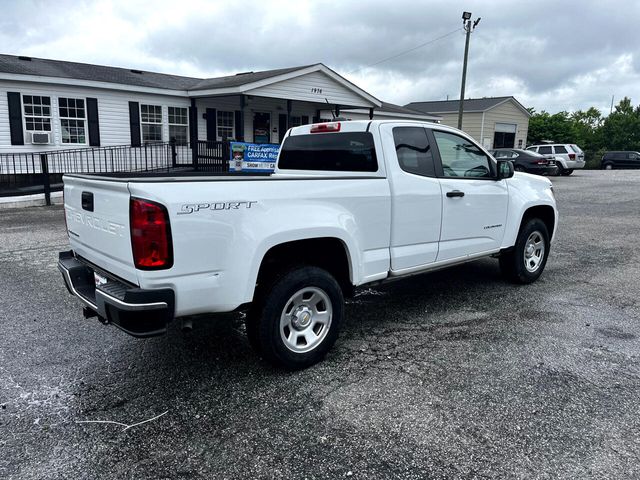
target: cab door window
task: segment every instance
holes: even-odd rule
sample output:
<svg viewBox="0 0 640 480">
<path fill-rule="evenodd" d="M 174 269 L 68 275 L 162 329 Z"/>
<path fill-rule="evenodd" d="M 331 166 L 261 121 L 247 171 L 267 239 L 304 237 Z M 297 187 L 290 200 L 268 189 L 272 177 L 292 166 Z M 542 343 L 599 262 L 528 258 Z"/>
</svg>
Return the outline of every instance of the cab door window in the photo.
<svg viewBox="0 0 640 480">
<path fill-rule="evenodd" d="M 469 178 L 492 178 L 492 172 L 490 160 L 486 154 L 470 141 L 460 136 L 451 133 L 435 130 L 432 131 L 436 141 L 442 164 L 444 177 Z"/>
<path fill-rule="evenodd" d="M 435 173 L 432 149 L 431 148 L 424 127 L 394 127 L 393 134 L 396 152 L 399 164 L 402 170 L 413 174 L 430 177 L 435 177 Z"/>
</svg>

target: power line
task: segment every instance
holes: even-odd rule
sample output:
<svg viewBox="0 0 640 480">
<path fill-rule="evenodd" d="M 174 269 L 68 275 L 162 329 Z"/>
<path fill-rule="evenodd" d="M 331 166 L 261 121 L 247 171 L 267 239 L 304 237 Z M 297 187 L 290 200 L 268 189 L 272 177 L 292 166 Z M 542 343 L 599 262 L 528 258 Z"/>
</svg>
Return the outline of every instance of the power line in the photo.
<svg viewBox="0 0 640 480">
<path fill-rule="evenodd" d="M 378 65 L 382 63 L 399 57 L 416 50 L 452 35 L 460 31 L 460 27 L 457 28 L 443 35 L 423 43 L 414 47 L 378 61 L 371 64 L 365 65 L 359 68 L 347 73 L 351 74 L 359 71 L 366 68 Z"/>
</svg>

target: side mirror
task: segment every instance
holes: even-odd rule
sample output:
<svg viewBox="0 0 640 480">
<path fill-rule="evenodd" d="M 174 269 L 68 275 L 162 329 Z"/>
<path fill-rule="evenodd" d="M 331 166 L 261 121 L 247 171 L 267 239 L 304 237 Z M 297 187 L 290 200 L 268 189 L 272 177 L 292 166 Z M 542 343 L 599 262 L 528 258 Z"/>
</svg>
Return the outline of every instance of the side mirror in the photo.
<svg viewBox="0 0 640 480">
<path fill-rule="evenodd" d="M 512 162 L 508 160 L 504 161 L 498 161 L 498 171 L 497 180 L 506 179 L 510 178 L 514 176 L 514 166 Z"/>
</svg>

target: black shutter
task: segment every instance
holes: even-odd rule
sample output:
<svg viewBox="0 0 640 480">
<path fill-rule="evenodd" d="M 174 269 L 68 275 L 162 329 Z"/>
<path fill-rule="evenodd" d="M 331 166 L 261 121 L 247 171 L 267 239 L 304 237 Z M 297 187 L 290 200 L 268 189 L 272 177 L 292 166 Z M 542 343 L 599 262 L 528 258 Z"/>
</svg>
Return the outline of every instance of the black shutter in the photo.
<svg viewBox="0 0 640 480">
<path fill-rule="evenodd" d="M 206 132 L 208 141 L 217 141 L 217 110 L 212 108 L 206 108 Z"/>
<path fill-rule="evenodd" d="M 309 116 L 302 116 L 301 119 L 302 125 L 305 125 L 309 123 Z"/>
<path fill-rule="evenodd" d="M 235 117 L 234 121 L 235 127 L 235 137 L 237 141 L 244 141 L 244 125 L 243 112 L 238 110 L 235 113 Z"/>
<path fill-rule="evenodd" d="M 89 145 L 92 146 L 101 146 L 100 139 L 99 121 L 98 110 L 98 103 L 96 98 L 86 98 L 87 113 L 88 123 Z"/>
<path fill-rule="evenodd" d="M 285 114 L 279 114 L 278 122 L 279 124 L 278 130 L 279 132 L 279 141 L 280 145 L 283 141 L 287 130 L 287 117 L 289 117 Z"/>
<path fill-rule="evenodd" d="M 196 145 L 198 141 L 198 111 L 196 106 L 195 99 L 191 99 L 191 105 L 188 110 L 189 120 L 189 142 L 193 150 L 193 145 Z"/>
<path fill-rule="evenodd" d="M 319 123 L 320 119 L 319 117 L 315 116 L 313 116 L 312 123 Z"/>
<path fill-rule="evenodd" d="M 129 104 L 130 135 L 131 137 L 131 146 L 137 147 L 141 145 L 140 118 L 139 103 L 130 101 Z"/>
<path fill-rule="evenodd" d="M 9 117 L 11 145 L 24 145 L 24 136 L 22 120 L 22 107 L 20 93 L 18 92 L 7 92 Z"/>
</svg>

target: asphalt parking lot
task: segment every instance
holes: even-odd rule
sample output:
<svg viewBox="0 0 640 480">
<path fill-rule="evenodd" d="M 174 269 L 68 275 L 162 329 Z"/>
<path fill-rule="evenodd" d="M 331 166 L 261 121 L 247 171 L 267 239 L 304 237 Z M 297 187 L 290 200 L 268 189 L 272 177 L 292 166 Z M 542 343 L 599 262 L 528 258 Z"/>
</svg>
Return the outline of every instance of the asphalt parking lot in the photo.
<svg viewBox="0 0 640 480">
<path fill-rule="evenodd" d="M 68 248 L 61 207 L 0 210 L 0 478 L 22 479 L 173 478 L 640 478 L 640 251 L 637 247 L 640 228 L 640 171 L 587 171 L 553 179 L 562 223 L 542 279 L 526 287 L 503 283 L 495 260 L 485 260 L 363 291 L 347 307 L 347 323 L 337 344 L 324 363 L 296 374 L 275 370 L 255 357 L 242 333 L 241 320 L 234 315 L 197 325 L 187 337 L 174 327 L 168 336 L 142 341 L 83 317 L 78 303 L 66 292 L 56 267 L 58 251 Z"/>
</svg>

